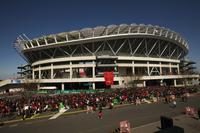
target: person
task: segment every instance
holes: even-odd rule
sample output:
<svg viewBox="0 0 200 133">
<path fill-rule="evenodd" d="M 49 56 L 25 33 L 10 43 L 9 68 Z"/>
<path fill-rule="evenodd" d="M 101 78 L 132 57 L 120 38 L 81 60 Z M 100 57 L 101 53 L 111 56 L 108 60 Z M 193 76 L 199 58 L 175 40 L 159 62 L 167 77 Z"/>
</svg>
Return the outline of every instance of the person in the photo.
<svg viewBox="0 0 200 133">
<path fill-rule="evenodd" d="M 177 104 L 175 100 L 174 99 L 171 103 L 171 107 L 174 108 L 175 108 Z"/>
<path fill-rule="evenodd" d="M 103 113 L 102 110 L 99 110 L 98 117 L 100 119 L 104 118 L 103 117 Z"/>
<path fill-rule="evenodd" d="M 109 109 L 113 109 L 114 104 L 111 102 L 109 104 Z"/>
<path fill-rule="evenodd" d="M 138 96 L 136 99 L 136 105 L 140 105 L 141 103 L 140 99 L 139 98 Z"/>
</svg>

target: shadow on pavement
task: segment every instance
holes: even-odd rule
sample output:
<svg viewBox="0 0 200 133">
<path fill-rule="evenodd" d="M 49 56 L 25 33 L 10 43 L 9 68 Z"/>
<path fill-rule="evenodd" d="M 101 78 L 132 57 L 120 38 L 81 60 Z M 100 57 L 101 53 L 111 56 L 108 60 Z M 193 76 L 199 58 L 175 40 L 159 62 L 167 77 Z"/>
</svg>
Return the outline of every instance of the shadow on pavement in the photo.
<svg viewBox="0 0 200 133">
<path fill-rule="evenodd" d="M 183 128 L 178 126 L 176 126 L 169 128 L 165 129 L 161 129 L 158 131 L 157 131 L 153 133 L 184 133 L 184 129 Z"/>
</svg>

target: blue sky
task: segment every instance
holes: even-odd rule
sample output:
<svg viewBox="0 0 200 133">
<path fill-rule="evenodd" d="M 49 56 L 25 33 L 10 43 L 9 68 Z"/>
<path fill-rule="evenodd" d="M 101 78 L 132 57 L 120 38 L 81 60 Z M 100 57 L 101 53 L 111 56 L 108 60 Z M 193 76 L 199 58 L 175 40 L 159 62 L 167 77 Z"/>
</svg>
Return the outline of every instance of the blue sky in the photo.
<svg viewBox="0 0 200 133">
<path fill-rule="evenodd" d="M 66 0 L 1 0 L 0 7 L 0 63 L 0 79 L 4 79 L 14 75 L 17 71 L 17 66 L 26 62 L 17 54 L 12 45 L 13 42 L 18 35 L 24 33 L 31 38 L 49 34 L 79 29 L 89 27 L 94 27 L 100 25 L 118 24 L 125 23 L 129 24 L 134 23 L 141 24 L 139 23 L 164 26 L 173 30 L 179 33 L 188 40 L 190 49 L 189 52 L 188 57 L 197 62 L 196 66 L 200 69 L 200 31 L 200 7 L 200 1 L 196 0 L 125 0 L 72 0 L 74 1 Z"/>
</svg>

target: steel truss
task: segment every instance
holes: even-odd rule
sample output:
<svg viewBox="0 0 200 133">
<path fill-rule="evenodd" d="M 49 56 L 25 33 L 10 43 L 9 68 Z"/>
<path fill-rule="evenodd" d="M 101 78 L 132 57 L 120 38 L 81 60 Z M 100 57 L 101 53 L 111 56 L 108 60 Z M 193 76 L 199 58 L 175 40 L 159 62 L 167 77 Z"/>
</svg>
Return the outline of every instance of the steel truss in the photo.
<svg viewBox="0 0 200 133">
<path fill-rule="evenodd" d="M 101 55 L 120 56 L 138 56 L 153 57 L 164 58 L 175 59 L 179 59 L 183 57 L 184 55 L 184 51 L 180 47 L 175 44 L 168 41 L 156 39 L 154 38 L 125 38 L 123 39 L 107 40 L 82 44 L 71 45 L 67 45 L 60 47 L 45 49 L 40 50 L 36 51 L 30 51 L 23 54 L 27 57 L 26 58 L 30 61 L 30 63 L 40 60 L 54 58 L 63 57 L 84 56 L 97 56 Z"/>
</svg>

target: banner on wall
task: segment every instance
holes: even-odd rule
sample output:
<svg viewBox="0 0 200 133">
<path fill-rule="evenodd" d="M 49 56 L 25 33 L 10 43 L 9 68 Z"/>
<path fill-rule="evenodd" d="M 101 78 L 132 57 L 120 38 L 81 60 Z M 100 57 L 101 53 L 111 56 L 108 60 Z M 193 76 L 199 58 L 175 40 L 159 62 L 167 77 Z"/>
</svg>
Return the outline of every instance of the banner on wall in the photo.
<svg viewBox="0 0 200 133">
<path fill-rule="evenodd" d="M 104 72 L 104 77 L 105 83 L 107 86 L 115 84 L 114 83 L 114 73 L 112 72 Z"/>
<path fill-rule="evenodd" d="M 79 71 L 79 76 L 82 77 L 86 77 L 86 74 L 84 69 L 82 68 L 80 68 Z"/>
</svg>

